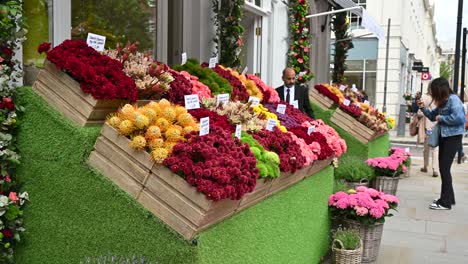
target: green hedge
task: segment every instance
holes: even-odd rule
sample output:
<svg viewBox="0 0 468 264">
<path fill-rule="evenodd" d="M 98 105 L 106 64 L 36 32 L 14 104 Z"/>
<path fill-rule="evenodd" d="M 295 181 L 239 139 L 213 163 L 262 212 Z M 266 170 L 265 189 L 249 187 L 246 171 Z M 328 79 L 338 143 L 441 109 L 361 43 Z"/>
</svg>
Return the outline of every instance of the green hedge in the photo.
<svg viewBox="0 0 468 264">
<path fill-rule="evenodd" d="M 18 172 L 25 181 L 24 189 L 30 193 L 31 203 L 25 208 L 25 237 L 16 254 L 16 263 L 78 263 L 89 256 L 113 254 L 123 256 L 145 256 L 149 259 L 161 263 L 318 263 L 321 256 L 325 255 L 328 249 L 330 222 L 326 200 L 333 190 L 333 171 L 331 167 L 212 227 L 200 234 L 195 240 L 188 242 L 184 240 L 103 176 L 90 169 L 86 162 L 101 128 L 79 128 L 51 108 L 29 88 L 21 88 L 18 101 L 26 107 L 26 112 L 22 119 L 18 139 L 22 162 Z"/>
</svg>

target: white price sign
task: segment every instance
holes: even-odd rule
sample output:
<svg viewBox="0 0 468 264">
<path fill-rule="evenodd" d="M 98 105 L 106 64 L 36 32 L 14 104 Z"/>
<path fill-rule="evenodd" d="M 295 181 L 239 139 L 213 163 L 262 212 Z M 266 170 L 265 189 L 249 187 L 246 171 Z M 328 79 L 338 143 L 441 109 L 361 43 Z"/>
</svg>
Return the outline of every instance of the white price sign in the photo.
<svg viewBox="0 0 468 264">
<path fill-rule="evenodd" d="M 277 124 L 277 120 L 273 119 L 268 119 L 266 126 L 266 129 L 269 131 L 273 131 L 274 129 L 275 126 L 276 128 Z"/>
<path fill-rule="evenodd" d="M 282 104 L 278 104 L 276 111 L 279 113 L 284 115 L 286 111 L 286 105 Z"/>
<path fill-rule="evenodd" d="M 297 109 L 299 108 L 298 100 L 294 100 L 292 103 L 293 107 Z"/>
<path fill-rule="evenodd" d="M 217 97 L 217 106 L 219 106 L 219 104 L 223 104 L 223 105 L 228 103 L 229 101 L 229 94 L 225 93 L 227 94 L 218 94 Z"/>
<path fill-rule="evenodd" d="M 364 103 L 365 105 L 369 105 L 369 101 L 367 100 L 365 100 Z"/>
<path fill-rule="evenodd" d="M 241 139 L 242 127 L 242 125 L 236 125 L 235 136 L 236 137 L 239 139 Z"/>
<path fill-rule="evenodd" d="M 181 65 L 182 65 L 186 64 L 187 60 L 187 54 L 185 51 L 183 54 L 182 52 L 181 59 Z"/>
<path fill-rule="evenodd" d="M 352 90 L 353 92 L 357 92 L 358 90 L 355 84 L 352 85 Z"/>
<path fill-rule="evenodd" d="M 209 126 L 209 117 L 205 117 L 200 119 L 200 128 L 199 135 L 202 136 L 209 134 L 210 129 Z"/>
<path fill-rule="evenodd" d="M 187 110 L 198 109 L 200 108 L 200 105 L 199 98 L 197 94 L 192 94 L 194 95 L 185 95 L 184 97 L 185 103 L 185 107 Z"/>
<path fill-rule="evenodd" d="M 98 51 L 104 51 L 105 41 L 106 43 L 106 37 L 104 36 L 92 33 L 88 33 L 87 40 L 87 45 L 93 48 Z"/>
<path fill-rule="evenodd" d="M 310 126 L 308 129 L 308 133 L 307 131 L 308 135 L 310 135 L 314 132 L 315 132 L 316 127 L 314 126 Z"/>
<path fill-rule="evenodd" d="M 247 73 L 248 69 L 247 65 L 243 70 L 241 74 L 244 75 Z"/>
<path fill-rule="evenodd" d="M 252 96 L 250 96 L 248 102 L 251 102 L 251 106 L 258 106 L 260 103 L 260 98 Z"/>
<path fill-rule="evenodd" d="M 345 91 L 346 87 L 347 86 L 342 85 L 341 84 L 339 88 L 341 92 L 342 91 Z"/>
<path fill-rule="evenodd" d="M 349 106 L 350 104 L 350 100 L 346 99 L 345 99 L 343 103 L 345 106 Z"/>
<path fill-rule="evenodd" d="M 214 68 L 216 65 L 218 61 L 218 58 L 217 57 L 213 57 L 209 59 L 209 68 Z"/>
</svg>

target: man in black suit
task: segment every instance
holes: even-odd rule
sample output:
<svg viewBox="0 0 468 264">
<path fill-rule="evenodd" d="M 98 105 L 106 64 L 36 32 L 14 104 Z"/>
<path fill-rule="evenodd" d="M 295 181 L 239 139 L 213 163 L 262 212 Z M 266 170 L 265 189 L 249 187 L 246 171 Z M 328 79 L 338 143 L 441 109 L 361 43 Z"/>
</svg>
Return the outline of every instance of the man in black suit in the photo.
<svg viewBox="0 0 468 264">
<path fill-rule="evenodd" d="M 307 114 L 309 117 L 314 118 L 314 114 L 309 101 L 308 88 L 296 82 L 295 76 L 296 76 L 294 69 L 290 68 L 287 68 L 283 70 L 282 80 L 283 78 L 284 85 L 275 89 L 278 93 L 281 100 L 286 102 L 292 105 L 296 105 L 300 111 Z"/>
</svg>

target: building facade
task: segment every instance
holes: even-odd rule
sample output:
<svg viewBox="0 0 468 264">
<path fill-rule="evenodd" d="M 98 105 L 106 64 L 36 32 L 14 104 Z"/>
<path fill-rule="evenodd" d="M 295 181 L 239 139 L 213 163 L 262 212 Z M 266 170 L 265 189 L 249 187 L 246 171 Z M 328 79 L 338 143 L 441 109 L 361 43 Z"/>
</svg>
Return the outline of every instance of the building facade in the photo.
<svg viewBox="0 0 468 264">
<path fill-rule="evenodd" d="M 391 1 L 377 0 L 370 1 L 362 0 L 352 0 L 357 4 L 362 6 L 376 19 L 378 24 L 387 32 L 389 19 L 391 19 L 390 26 L 390 33 L 387 88 L 386 93 L 386 110 L 389 115 L 397 117 L 400 111 L 400 105 L 404 103 L 403 94 L 407 92 L 415 93 L 422 90 L 426 91 L 429 81 L 422 81 L 422 73 L 413 70 L 413 65 L 422 63 L 424 67 L 428 67 L 432 78 L 439 76 L 439 64 L 440 50 L 437 43 L 434 19 L 434 0 L 395 0 Z M 362 18 L 350 14 L 351 27 L 353 36 L 359 38 L 353 39 L 354 49 L 350 51 L 347 62 L 348 68 L 345 74 L 350 84 L 355 84 L 360 88 L 364 89 L 369 96 L 371 103 L 381 110 L 384 104 L 386 56 L 386 39 L 379 40 L 368 31 L 361 26 Z"/>
</svg>

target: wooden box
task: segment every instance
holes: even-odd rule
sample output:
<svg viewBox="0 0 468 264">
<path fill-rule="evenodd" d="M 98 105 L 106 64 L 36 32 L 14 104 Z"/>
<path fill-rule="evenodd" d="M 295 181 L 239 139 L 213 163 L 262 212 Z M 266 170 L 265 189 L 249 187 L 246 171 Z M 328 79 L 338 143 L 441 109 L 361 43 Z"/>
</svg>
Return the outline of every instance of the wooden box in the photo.
<svg viewBox="0 0 468 264">
<path fill-rule="evenodd" d="M 346 113 L 340 109 L 336 109 L 335 113 L 332 116 L 330 120 L 332 122 L 350 134 L 362 143 L 367 144 L 376 138 L 381 135 L 362 124 L 352 116 Z"/>
<path fill-rule="evenodd" d="M 62 71 L 57 70 L 54 64 L 46 61 L 43 69 L 39 73 L 37 79 L 33 85 L 33 90 L 41 96 L 46 101 L 65 116 L 81 126 L 86 126 L 98 124 L 102 124 L 107 116 L 109 114 L 117 111 L 120 106 L 128 102 L 128 100 L 96 100 L 89 94 L 83 93 L 78 82 Z"/>
<path fill-rule="evenodd" d="M 330 109 L 334 104 L 334 102 L 330 99 L 327 97 L 326 97 L 319 93 L 317 89 L 313 88 L 311 88 L 309 94 L 309 98 L 311 102 L 315 104 L 324 109 Z"/>
</svg>

